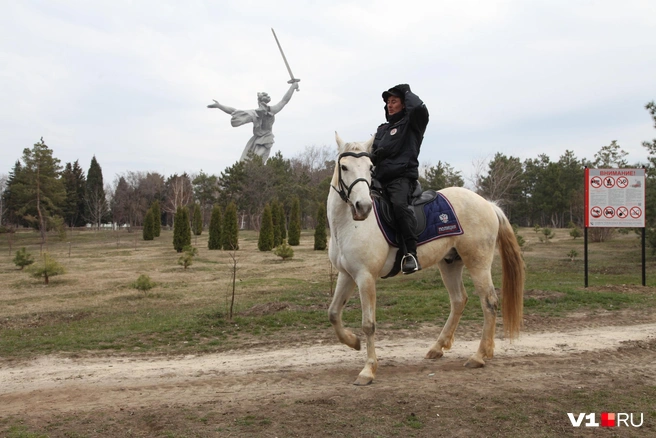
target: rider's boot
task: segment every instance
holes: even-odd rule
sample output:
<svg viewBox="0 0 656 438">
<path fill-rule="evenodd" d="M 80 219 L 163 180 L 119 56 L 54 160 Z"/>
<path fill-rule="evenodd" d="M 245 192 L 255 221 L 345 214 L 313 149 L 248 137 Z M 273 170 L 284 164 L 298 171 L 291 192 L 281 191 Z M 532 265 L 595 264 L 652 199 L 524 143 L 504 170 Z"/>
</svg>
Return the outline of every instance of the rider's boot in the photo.
<svg viewBox="0 0 656 438">
<path fill-rule="evenodd" d="M 402 272 L 405 274 L 410 274 L 422 269 L 418 260 L 416 246 L 416 240 L 411 238 L 405 240 L 405 246 L 406 252 L 402 260 L 401 264 Z"/>
</svg>

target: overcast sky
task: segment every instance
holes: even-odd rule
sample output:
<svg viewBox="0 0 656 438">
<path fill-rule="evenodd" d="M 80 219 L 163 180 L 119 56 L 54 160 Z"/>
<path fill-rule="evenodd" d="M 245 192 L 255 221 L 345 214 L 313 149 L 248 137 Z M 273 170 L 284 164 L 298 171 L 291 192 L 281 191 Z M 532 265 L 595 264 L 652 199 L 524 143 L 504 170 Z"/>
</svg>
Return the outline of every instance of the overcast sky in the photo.
<svg viewBox="0 0 656 438">
<path fill-rule="evenodd" d="M 232 128 L 229 114 L 205 107 L 214 100 L 239 109 L 255 109 L 258 91 L 267 91 L 276 104 L 288 88 L 288 74 L 270 30 L 274 27 L 295 75 L 301 79 L 300 90 L 276 118 L 274 150 L 291 159 L 309 146 L 335 146 L 334 131 L 347 141 L 368 139 L 384 119 L 382 91 L 399 83 L 408 83 L 429 107 L 430 119 L 420 157 L 421 163 L 447 162 L 468 179 L 477 164 L 499 152 L 525 160 L 546 153 L 554 162 L 568 149 L 579 158 L 591 158 L 603 146 L 616 139 L 632 163 L 646 160 L 647 152 L 640 144 L 656 137 L 656 131 L 644 105 L 656 97 L 656 0 L 392 1 L 302 1 L 42 0 L 0 0 L 0 174 L 9 172 L 17 159 L 41 137 L 63 163 L 79 160 L 85 172 L 95 154 L 107 183 L 125 171 L 156 171 L 166 176 L 181 172 L 218 174 L 238 160 L 252 132 L 252 124 Z"/>
</svg>

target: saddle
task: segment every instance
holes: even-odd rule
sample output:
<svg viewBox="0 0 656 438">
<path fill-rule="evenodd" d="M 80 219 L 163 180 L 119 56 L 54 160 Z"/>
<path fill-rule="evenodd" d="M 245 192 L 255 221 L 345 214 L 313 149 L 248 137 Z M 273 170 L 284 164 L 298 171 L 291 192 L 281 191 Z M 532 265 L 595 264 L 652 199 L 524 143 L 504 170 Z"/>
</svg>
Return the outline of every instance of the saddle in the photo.
<svg viewBox="0 0 656 438">
<path fill-rule="evenodd" d="M 411 204 L 418 222 L 415 231 L 418 246 L 443 237 L 464 234 L 450 201 L 441 193 L 431 190 L 423 191 L 418 183 L 411 197 Z M 388 244 L 394 247 L 400 246 L 397 240 L 402 238 L 397 231 L 391 204 L 385 196 L 381 185 L 377 180 L 372 180 L 371 192 L 374 203 L 374 210 L 378 224 Z M 400 265 L 402 256 L 401 251 L 397 251 L 395 263 L 391 271 L 383 279 L 396 275 L 400 270 Z"/>
<path fill-rule="evenodd" d="M 427 221 L 424 206 L 437 198 L 438 194 L 435 190 L 430 190 L 423 191 L 418 181 L 416 187 L 411 196 L 411 205 L 414 211 L 417 221 L 417 225 L 414 231 L 417 236 L 421 235 L 426 228 Z M 371 186 L 371 193 L 376 205 L 376 215 L 388 226 L 394 231 L 397 231 L 392 206 L 388 199 L 384 195 L 384 191 L 380 182 L 374 179 Z"/>
</svg>

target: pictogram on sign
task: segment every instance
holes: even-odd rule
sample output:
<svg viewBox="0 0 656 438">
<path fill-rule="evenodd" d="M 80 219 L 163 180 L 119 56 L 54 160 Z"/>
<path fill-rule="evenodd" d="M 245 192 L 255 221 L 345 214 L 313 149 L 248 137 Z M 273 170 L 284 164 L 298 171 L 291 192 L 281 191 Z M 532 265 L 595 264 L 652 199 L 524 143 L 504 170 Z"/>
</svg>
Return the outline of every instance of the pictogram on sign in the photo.
<svg viewBox="0 0 656 438">
<path fill-rule="evenodd" d="M 597 218 L 601 217 L 602 213 L 602 209 L 600 207 L 596 206 L 590 210 L 590 213 L 592 217 Z"/>
<path fill-rule="evenodd" d="M 614 177 L 608 176 L 604 178 L 603 183 L 604 187 L 609 188 L 610 188 L 614 187 L 615 183 L 615 179 L 613 178 Z"/>
<path fill-rule="evenodd" d="M 613 207 L 607 206 L 609 207 L 605 207 L 603 213 L 606 218 L 613 218 L 615 215 L 615 210 Z"/>
<path fill-rule="evenodd" d="M 627 217 L 629 213 L 627 208 L 622 206 L 617 209 L 616 214 L 618 218 L 623 218 Z"/>
<path fill-rule="evenodd" d="M 617 187 L 621 188 L 625 188 L 628 187 L 629 183 L 629 179 L 627 177 L 621 176 L 622 177 L 618 177 L 616 183 L 617 183 Z"/>
<path fill-rule="evenodd" d="M 602 181 L 601 177 L 597 176 L 593 177 L 592 177 L 590 181 L 592 187 L 595 188 L 600 188 L 602 185 Z"/>
</svg>

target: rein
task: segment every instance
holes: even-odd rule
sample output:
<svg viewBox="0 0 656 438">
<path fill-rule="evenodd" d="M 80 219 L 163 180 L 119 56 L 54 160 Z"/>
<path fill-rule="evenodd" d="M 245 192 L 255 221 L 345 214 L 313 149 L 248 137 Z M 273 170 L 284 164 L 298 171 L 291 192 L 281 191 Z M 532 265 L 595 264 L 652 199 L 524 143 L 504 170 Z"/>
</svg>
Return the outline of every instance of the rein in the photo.
<svg viewBox="0 0 656 438">
<path fill-rule="evenodd" d="M 344 181 L 343 182 L 340 160 L 344 157 L 348 156 L 357 158 L 366 157 L 371 158 L 371 155 L 367 152 L 361 152 L 357 153 L 353 152 L 344 152 L 339 155 L 337 162 L 339 189 L 335 188 L 332 184 L 331 186 L 339 195 L 344 202 L 348 203 L 350 202 L 349 198 L 352 190 L 355 185 L 359 182 L 365 182 L 370 190 L 370 183 L 364 178 L 358 178 L 352 182 L 348 187 Z"/>
</svg>

